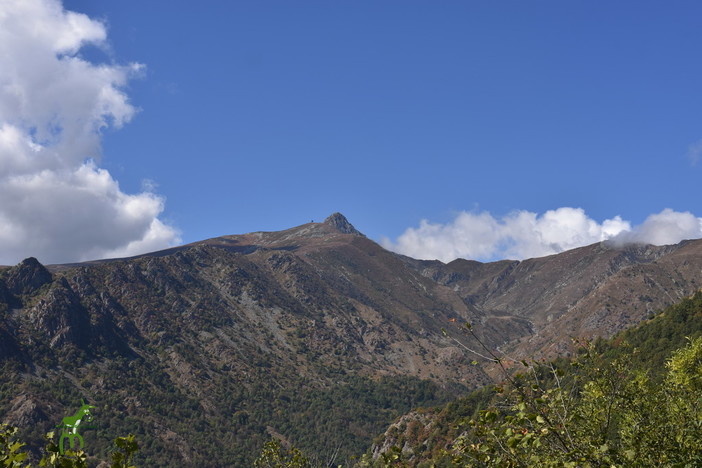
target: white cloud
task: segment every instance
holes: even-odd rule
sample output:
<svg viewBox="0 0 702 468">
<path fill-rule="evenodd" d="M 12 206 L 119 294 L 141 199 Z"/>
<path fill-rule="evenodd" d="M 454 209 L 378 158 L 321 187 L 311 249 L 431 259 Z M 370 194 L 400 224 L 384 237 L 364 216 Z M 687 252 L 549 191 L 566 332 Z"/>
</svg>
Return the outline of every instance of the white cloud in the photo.
<svg viewBox="0 0 702 468">
<path fill-rule="evenodd" d="M 689 213 L 676 212 L 669 209 L 650 216 L 639 226 L 632 228 L 631 223 L 617 216 L 599 223 L 588 217 L 581 208 L 562 207 L 540 215 L 527 211 L 516 211 L 505 216 L 497 218 L 486 212 L 478 213 L 460 212 L 453 221 L 445 224 L 434 224 L 422 219 L 418 228 L 408 228 L 395 242 L 385 239 L 381 242 L 386 248 L 415 258 L 426 259 L 437 259 L 447 262 L 459 257 L 486 261 L 505 258 L 520 259 L 543 256 L 610 239 L 618 244 L 633 243 L 648 243 L 656 245 L 673 244 L 685 239 L 702 237 L 702 220 Z"/>
<path fill-rule="evenodd" d="M 12 264 L 31 254 L 46 263 L 84 260 L 117 255 L 131 255 L 170 246 L 180 241 L 177 231 L 158 219 L 164 208 L 164 199 L 148 191 L 131 195 L 122 192 L 116 180 L 96 163 L 100 155 L 101 132 L 111 126 L 117 128 L 130 121 L 137 111 L 124 92 L 124 87 L 143 67 L 139 64 L 120 65 L 88 62 L 79 55 L 81 48 L 89 44 L 104 48 L 107 35 L 104 25 L 82 14 L 66 11 L 58 0 L 1 0 L 0 5 L 0 264 Z"/>
<path fill-rule="evenodd" d="M 675 244 L 686 239 L 696 239 L 702 237 L 702 218 L 699 218 L 688 212 L 676 212 L 670 209 L 664 209 L 661 213 L 649 215 L 644 222 L 631 231 L 621 233 L 611 240 L 617 244 L 637 243 L 642 244 L 665 245 Z"/>
</svg>

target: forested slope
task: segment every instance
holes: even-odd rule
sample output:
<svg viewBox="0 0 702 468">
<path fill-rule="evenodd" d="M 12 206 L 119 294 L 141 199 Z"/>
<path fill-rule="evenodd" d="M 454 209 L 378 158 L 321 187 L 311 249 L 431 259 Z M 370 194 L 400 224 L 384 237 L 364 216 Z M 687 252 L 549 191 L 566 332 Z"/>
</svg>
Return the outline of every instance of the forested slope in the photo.
<svg viewBox="0 0 702 468">
<path fill-rule="evenodd" d="M 519 372 L 504 372 L 500 381 L 439 408 L 411 412 L 398 419 L 375 444 L 367 456 L 367 465 L 424 467 L 435 466 L 572 466 L 631 466 L 696 466 L 702 459 L 702 452 L 698 443 L 702 434 L 699 422 L 702 418 L 702 291 L 652 316 L 649 320 L 608 340 L 580 341 L 577 356 L 570 359 L 560 358 L 552 362 L 510 362 L 508 357 L 493 355 L 498 362 Z"/>
</svg>

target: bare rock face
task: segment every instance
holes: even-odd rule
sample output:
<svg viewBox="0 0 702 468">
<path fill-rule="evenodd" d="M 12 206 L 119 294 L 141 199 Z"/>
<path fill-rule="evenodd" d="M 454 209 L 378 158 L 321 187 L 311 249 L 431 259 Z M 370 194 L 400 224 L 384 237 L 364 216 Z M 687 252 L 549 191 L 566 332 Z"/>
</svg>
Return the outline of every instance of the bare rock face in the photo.
<svg viewBox="0 0 702 468">
<path fill-rule="evenodd" d="M 41 408 L 37 401 L 26 395 L 19 395 L 12 400 L 10 410 L 6 416 L 6 419 L 9 424 L 21 427 L 33 427 L 42 422 L 47 421 L 47 416 Z"/>
<path fill-rule="evenodd" d="M 53 348 L 64 343 L 70 343 L 82 348 L 86 346 L 90 335 L 89 327 L 90 318 L 86 310 L 81 306 L 79 297 L 73 291 L 65 278 L 60 278 L 51 285 L 48 291 L 40 301 L 28 311 L 32 325 L 46 343 Z"/>
<path fill-rule="evenodd" d="M 415 460 L 416 455 L 430 444 L 428 440 L 421 436 L 421 433 L 430 434 L 433 427 L 438 419 L 436 414 L 431 411 L 413 411 L 404 415 L 395 422 L 391 424 L 381 438 L 379 443 L 375 443 L 371 449 L 372 456 L 373 460 L 377 460 L 381 455 L 389 452 L 394 447 L 399 447 L 405 459 L 411 462 Z"/>
<path fill-rule="evenodd" d="M 29 257 L 10 269 L 5 280 L 6 286 L 10 293 L 17 295 L 31 294 L 36 291 L 44 285 L 52 281 L 52 275 L 35 257 Z"/>
<path fill-rule="evenodd" d="M 346 234 L 352 234 L 365 237 L 362 233 L 355 228 L 347 219 L 347 218 L 338 212 L 331 215 L 325 219 L 324 223 L 334 227 L 340 232 Z"/>
</svg>

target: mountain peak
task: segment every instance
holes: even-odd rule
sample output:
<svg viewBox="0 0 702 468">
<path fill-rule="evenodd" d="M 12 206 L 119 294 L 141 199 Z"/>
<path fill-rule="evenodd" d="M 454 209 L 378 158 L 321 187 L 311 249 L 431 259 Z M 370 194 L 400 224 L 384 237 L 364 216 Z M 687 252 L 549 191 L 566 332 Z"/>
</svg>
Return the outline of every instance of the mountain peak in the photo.
<svg viewBox="0 0 702 468">
<path fill-rule="evenodd" d="M 43 285 L 52 281 L 52 275 L 35 257 L 29 257 L 10 269 L 5 280 L 9 290 L 15 294 L 28 294 L 37 290 Z"/>
<path fill-rule="evenodd" d="M 365 237 L 362 233 L 355 228 L 347 219 L 345 216 L 338 212 L 331 215 L 325 219 L 324 224 L 330 225 L 340 232 L 346 234 L 352 234 L 361 236 Z"/>
</svg>

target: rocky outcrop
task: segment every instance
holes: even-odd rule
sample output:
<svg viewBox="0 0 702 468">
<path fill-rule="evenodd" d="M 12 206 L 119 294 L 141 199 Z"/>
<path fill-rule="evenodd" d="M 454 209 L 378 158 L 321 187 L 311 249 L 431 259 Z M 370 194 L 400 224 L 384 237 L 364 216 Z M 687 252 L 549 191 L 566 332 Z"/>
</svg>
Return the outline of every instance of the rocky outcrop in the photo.
<svg viewBox="0 0 702 468">
<path fill-rule="evenodd" d="M 79 298 L 74 292 L 65 278 L 61 277 L 57 281 L 53 282 L 45 295 L 32 307 L 26 312 L 37 337 L 41 337 L 52 349 L 68 342 L 80 348 L 86 348 L 90 338 L 90 316 L 80 302 Z"/>
<path fill-rule="evenodd" d="M 30 257 L 8 270 L 5 276 L 4 281 L 8 291 L 15 295 L 25 295 L 34 293 L 44 285 L 52 282 L 52 275 L 36 258 Z"/>
<path fill-rule="evenodd" d="M 333 227 L 340 232 L 346 234 L 351 234 L 365 237 L 366 236 L 359 231 L 349 222 L 345 216 L 338 212 L 331 215 L 325 219 L 324 223 Z"/>
<path fill-rule="evenodd" d="M 20 395 L 11 400 L 9 412 L 5 416 L 4 421 L 17 427 L 34 427 L 43 422 L 47 421 L 47 416 L 41 407 L 40 403 L 36 401 L 32 398 L 26 395 Z"/>
</svg>

